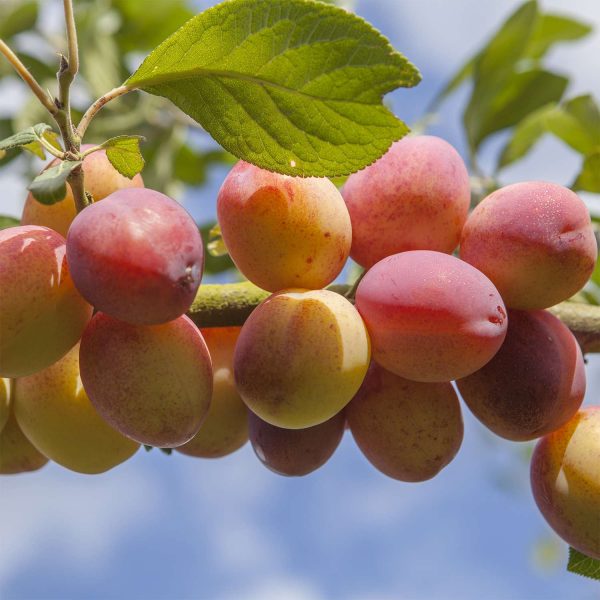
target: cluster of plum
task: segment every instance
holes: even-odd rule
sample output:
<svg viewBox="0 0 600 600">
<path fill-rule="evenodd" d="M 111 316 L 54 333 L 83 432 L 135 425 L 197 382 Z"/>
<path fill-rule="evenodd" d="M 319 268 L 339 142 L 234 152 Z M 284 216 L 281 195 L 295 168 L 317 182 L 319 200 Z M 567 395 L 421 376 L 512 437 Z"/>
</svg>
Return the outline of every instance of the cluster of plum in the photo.
<svg viewBox="0 0 600 600">
<path fill-rule="evenodd" d="M 542 437 L 532 459 L 532 485 L 539 508 L 559 534 L 580 551 L 600 559 L 597 519 L 600 509 L 600 409 L 580 409 L 585 390 L 585 369 L 579 344 L 566 326 L 544 309 L 567 299 L 583 287 L 595 267 L 597 248 L 587 208 L 573 191 L 544 181 L 513 184 L 491 193 L 470 213 L 470 182 L 463 160 L 449 144 L 433 136 L 416 136 L 397 141 L 380 161 L 349 177 L 341 193 L 329 179 L 287 177 L 240 161 L 229 173 L 218 195 L 217 210 L 223 239 L 236 266 L 249 281 L 272 294 L 253 311 L 243 326 L 199 330 L 186 315 L 202 276 L 203 250 L 197 227 L 178 203 L 114 172 L 103 152 L 92 153 L 85 160 L 86 188 L 97 201 L 76 216 L 72 196 L 48 208 L 28 197 L 21 226 L 0 231 L 0 376 L 7 378 L 0 390 L 0 473 L 37 469 L 49 459 L 84 474 L 102 472 L 129 458 L 141 444 L 169 448 L 197 457 L 223 457 L 250 441 L 259 459 L 274 472 L 303 476 L 324 464 L 335 451 L 347 426 L 365 457 L 384 474 L 403 481 L 423 481 L 436 475 L 457 454 L 464 434 L 461 409 L 453 381 L 473 414 L 496 434 L 516 442 Z M 367 271 L 348 297 L 329 289 L 350 256 Z"/>
</svg>

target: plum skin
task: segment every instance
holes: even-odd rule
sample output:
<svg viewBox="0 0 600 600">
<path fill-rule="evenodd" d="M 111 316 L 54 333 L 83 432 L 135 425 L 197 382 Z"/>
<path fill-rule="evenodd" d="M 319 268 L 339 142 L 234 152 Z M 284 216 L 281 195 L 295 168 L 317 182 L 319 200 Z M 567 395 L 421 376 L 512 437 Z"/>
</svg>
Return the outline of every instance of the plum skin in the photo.
<svg viewBox="0 0 600 600">
<path fill-rule="evenodd" d="M 407 136 L 393 144 L 386 154 L 367 168 L 350 175 L 343 188 L 342 193 L 350 214 L 352 225 L 352 246 L 350 256 L 363 267 L 368 268 L 387 256 L 409 250 L 433 250 L 450 254 L 458 244 L 462 228 L 466 220 L 470 203 L 470 185 L 468 172 L 461 157 L 455 149 L 443 139 L 433 136 Z"/>
<path fill-rule="evenodd" d="M 92 195 L 94 202 L 101 200 L 119 189 L 144 187 L 143 179 L 139 173 L 131 179 L 123 176 L 112 166 L 106 155 L 106 150 L 99 150 L 85 157 L 82 166 L 85 179 L 85 190 Z M 29 193 L 24 205 L 21 221 L 21 225 L 36 225 L 45 226 L 58 232 L 66 238 L 70 225 L 77 214 L 73 195 L 69 184 L 67 183 L 67 191 L 64 199 L 52 205 L 45 205 L 39 202 Z M 48 164 L 46 169 L 56 166 L 61 162 L 58 158 Z M 85 151 L 93 147 L 93 144 L 83 144 L 80 151 Z"/>
<path fill-rule="evenodd" d="M 251 314 L 242 328 L 234 354 L 234 372 L 237 389 L 247 406 L 262 419 L 275 426 L 292 429 L 302 429 L 324 422 L 339 412 L 352 398 L 360 386 L 369 365 L 370 351 L 368 335 L 359 314 L 349 301 L 340 295 L 327 290 L 283 290 L 267 298 Z"/>
<path fill-rule="evenodd" d="M 491 359 L 501 346 L 506 333 L 506 311 L 501 297 L 489 279 L 470 265 L 452 256 L 438 252 L 421 250 L 403 252 L 383 259 L 371 268 L 359 283 L 356 293 L 356 306 L 366 324 L 371 340 L 374 360 L 391 372 L 413 381 L 434 382 L 450 381 L 474 372 Z"/>
<path fill-rule="evenodd" d="M 575 549 L 592 558 L 600 561 L 600 406 L 590 406 L 582 409 L 568 422 L 556 431 L 540 439 L 537 444 L 531 460 L 531 483 L 534 499 L 541 513 L 557 534 Z"/>
<path fill-rule="evenodd" d="M 250 412 L 249 417 L 249 436 L 254 452 L 264 466 L 275 473 L 285 476 L 304 476 L 316 470 L 325 464 L 336 450 L 343 436 L 345 425 L 345 418 L 343 410 L 326 421 L 311 427 L 300 429 L 288 429 L 277 427 L 266 422 Z"/>
<path fill-rule="evenodd" d="M 139 448 L 139 444 L 122 435 L 103 420 L 91 403 L 81 383 L 79 375 L 79 343 L 62 358 L 44 370 L 29 376 L 15 380 L 13 405 L 18 424 L 31 443 L 46 456 L 67 469 L 86 474 L 102 473 L 129 459 Z"/>
<path fill-rule="evenodd" d="M 182 315 L 192 303 L 201 280 L 203 265 L 203 245 L 198 228 L 187 212 L 177 202 L 158 192 L 144 188 L 118 190 L 99 203 L 91 204 L 77 216 L 70 227 L 67 239 L 67 255 L 74 282 L 81 293 L 96 309 L 126 322 L 143 325 L 166 323 Z"/>
<path fill-rule="evenodd" d="M 581 289 L 592 274 L 597 257 L 597 246 L 588 210 L 584 203 L 572 190 L 556 184 L 540 181 L 532 181 L 508 185 L 490 194 L 472 212 L 463 229 L 460 246 L 460 257 L 485 273 L 495 283 L 508 308 L 527 310 L 547 308 L 567 299 Z"/>
<path fill-rule="evenodd" d="M 529 311 L 509 310 L 507 335 L 502 346 L 496 355 L 478 371 L 462 379 L 457 380 L 457 385 L 464 400 L 471 411 L 485 426 L 498 435 L 513 441 L 528 441 L 558 429 L 576 413 L 583 400 L 586 388 L 585 367 L 580 346 L 571 332 L 560 320 L 545 310 Z"/>
<path fill-rule="evenodd" d="M 93 318 L 83 334 L 80 346 L 80 373 L 83 386 L 95 408 L 108 423 L 123 434 L 140 443 L 160 447 L 177 447 L 189 441 L 198 431 L 208 412 L 211 399 L 213 380 L 210 354 L 200 332 L 186 315 L 162 325 L 144 326 L 131 325 L 99 312 Z"/>
<path fill-rule="evenodd" d="M 213 365 L 213 393 L 208 413 L 199 431 L 190 441 L 176 448 L 178 452 L 190 456 L 204 458 L 218 458 L 228 455 L 242 447 L 248 441 L 248 410 L 236 389 L 233 372 L 233 356 L 235 347 L 241 328 L 237 327 L 202 328 L 201 332 L 207 345 Z"/>
<path fill-rule="evenodd" d="M 349 255 L 352 235 L 350 217 L 342 197 L 333 183 L 325 178 L 311 178 L 293 177 L 270 172 L 240 160 L 230 172 L 219 191 L 217 203 L 218 220 L 223 238 L 232 259 L 244 276 L 261 288 L 273 292 L 288 288 L 320 289 L 332 282 L 342 269 Z"/>
<path fill-rule="evenodd" d="M 13 378 L 28 375 L 47 367 L 61 358 L 77 343 L 92 314 L 92 307 L 82 297 L 74 285 L 67 262 L 65 242 L 64 238 L 53 230 L 38 226 L 20 226 L 0 230 L 0 376 Z"/>
<path fill-rule="evenodd" d="M 459 400 L 451 384 L 447 382 L 429 383 L 411 381 L 387 371 L 373 361 L 361 387 L 345 410 L 348 426 L 358 447 L 373 466 L 389 477 L 405 482 L 418 482 L 431 479 L 453 460 L 461 446 L 464 428 Z"/>
</svg>

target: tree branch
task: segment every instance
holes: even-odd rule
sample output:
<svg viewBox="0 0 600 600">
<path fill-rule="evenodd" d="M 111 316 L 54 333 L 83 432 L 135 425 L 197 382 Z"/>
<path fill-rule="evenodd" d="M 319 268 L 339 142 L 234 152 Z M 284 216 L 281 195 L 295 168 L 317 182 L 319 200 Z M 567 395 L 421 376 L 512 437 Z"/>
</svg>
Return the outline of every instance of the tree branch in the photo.
<svg viewBox="0 0 600 600">
<path fill-rule="evenodd" d="M 209 284 L 201 285 L 195 300 L 187 314 L 200 327 L 241 326 L 257 305 L 271 294 L 247 282 L 241 283 L 214 285 Z M 600 306 L 596 306 L 572 302 L 564 302 L 553 307 L 548 310 L 562 321 L 574 334 L 581 346 L 584 353 L 600 353 Z M 351 285 L 333 285 L 326 289 L 345 295 L 350 291 Z"/>
<path fill-rule="evenodd" d="M 30 72 L 4 41 L 0 39 L 0 53 L 2 53 L 13 67 L 18 74 L 25 82 L 47 110 L 54 116 L 59 111 L 52 100 L 36 80 Z"/>
</svg>

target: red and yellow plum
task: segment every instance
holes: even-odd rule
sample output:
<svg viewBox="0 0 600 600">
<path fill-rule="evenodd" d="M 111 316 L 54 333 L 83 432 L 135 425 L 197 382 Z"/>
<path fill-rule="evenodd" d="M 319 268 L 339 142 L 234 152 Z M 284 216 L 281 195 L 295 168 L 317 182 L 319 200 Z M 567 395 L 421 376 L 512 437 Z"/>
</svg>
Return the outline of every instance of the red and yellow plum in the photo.
<svg viewBox="0 0 600 600">
<path fill-rule="evenodd" d="M 582 403 L 586 387 L 585 368 L 580 347 L 570 330 L 558 319 L 545 310 L 529 311 L 509 310 L 507 335 L 503 345 L 495 356 L 477 372 L 457 381 L 457 385 L 465 402 L 474 415 L 487 427 L 499 436 L 515 441 L 531 440 L 558 429 L 576 413 Z"/>
<path fill-rule="evenodd" d="M 337 414 L 352 398 L 360 386 L 368 368 L 370 355 L 368 335 L 359 314 L 349 301 L 340 295 L 326 290 L 285 290 L 270 296 L 253 311 L 243 327 L 235 349 L 234 370 L 237 389 L 248 407 L 264 421 L 282 428 L 301 429 L 320 424 Z"/>
<path fill-rule="evenodd" d="M 175 450 L 190 456 L 205 458 L 218 458 L 232 453 L 244 445 L 248 439 L 248 410 L 236 389 L 233 372 L 233 354 L 241 327 L 223 327 L 221 328 L 206 328 L 202 330 L 212 361 L 213 369 L 213 390 L 212 399 L 208 413 L 199 431 L 190 441 Z"/>
<path fill-rule="evenodd" d="M 469 217 L 462 233 L 460 252 L 461 258 L 485 273 L 496 286 L 509 308 L 528 310 L 547 308 L 569 298 L 583 287 L 593 271 L 597 256 L 597 246 L 588 211 L 584 203 L 573 191 L 557 184 L 539 181 L 512 184 L 493 192 L 478 205 Z"/>
<path fill-rule="evenodd" d="M 176 447 L 188 442 L 198 431 L 208 412 L 211 398 L 213 381 L 210 355 L 201 333 L 186 315 L 165 324 L 150 326 L 135 326 L 115 319 L 103 313 L 97 313 L 84 332 L 80 347 L 80 373 L 84 388 L 94 407 L 108 423 L 123 434 L 140 443 L 160 447 Z"/>
<path fill-rule="evenodd" d="M 373 361 L 358 393 L 346 408 L 346 417 L 352 434 L 359 448 L 372 465 L 386 475 L 397 480 L 412 482 L 424 481 L 435 476 L 455 457 L 461 445 L 463 437 L 463 423 L 459 400 L 450 382 L 430 383 L 410 381 L 385 370 Z"/>
<path fill-rule="evenodd" d="M 106 150 L 99 150 L 87 156 L 83 161 L 84 183 L 86 191 L 92 195 L 94 201 L 100 201 L 118 189 L 143 187 L 143 181 L 141 175 L 137 174 L 131 180 L 123 176 L 112 166 L 106 155 Z M 27 198 L 22 212 L 21 225 L 39 225 L 53 229 L 65 237 L 72 222 L 77 214 L 72 192 L 69 184 L 67 184 L 66 195 L 63 200 L 51 205 L 45 205 L 37 201 L 30 192 Z M 55 158 L 45 169 L 59 165 L 60 160 Z M 88 144 L 81 147 L 82 152 L 90 149 L 93 145 Z"/>
<path fill-rule="evenodd" d="M 559 429 L 539 440 L 533 454 L 531 464 L 531 484 L 534 498 L 540 511 L 554 531 L 571 546 L 589 557 L 600 560 L 600 406 L 590 406 L 581 410 L 569 421 Z"/>
<path fill-rule="evenodd" d="M 201 280 L 203 265 L 203 249 L 199 230 L 185 209 L 172 199 L 156 191 L 141 188 L 118 190 L 101 202 L 90 205 L 77 216 L 70 227 L 67 240 L 67 255 L 74 282 L 81 293 L 96 309 L 116 318 L 133 324 L 148 325 L 165 323 L 182 315 L 191 305 Z"/>
<path fill-rule="evenodd" d="M 343 436 L 345 423 L 343 411 L 318 425 L 302 429 L 287 429 L 274 426 L 264 421 L 250 412 L 249 421 L 250 440 L 256 455 L 265 466 L 275 473 L 286 476 L 304 476 L 316 470 L 325 464 L 336 450 Z"/>
<path fill-rule="evenodd" d="M 74 285 L 67 263 L 65 239 L 50 228 L 34 226 L 20 226 L 0 230 L 0 377 L 21 377 L 46 368 L 64 356 L 78 341 L 92 314 L 92 308 L 82 297 Z"/>
<path fill-rule="evenodd" d="M 91 403 L 81 383 L 79 375 L 79 345 L 75 345 L 61 360 L 44 370 L 29 376 L 15 380 L 13 405 L 18 424 L 32 444 L 47 457 L 64 467 L 80 473 L 95 474 L 105 472 L 131 457 L 139 449 L 139 444 L 121 434 L 102 419 Z"/>
<path fill-rule="evenodd" d="M 343 188 L 342 193 L 350 214 L 352 226 L 352 239 L 351 258 L 367 269 L 387 256 L 409 250 L 432 250 L 451 253 L 458 244 L 462 228 L 466 220 L 470 203 L 470 185 L 468 172 L 458 152 L 443 139 L 433 136 L 408 136 L 393 144 L 387 153 L 373 164 L 349 177 Z"/>
<path fill-rule="evenodd" d="M 365 322 L 371 339 L 374 360 L 389 371 L 411 380 L 427 382 L 443 382 L 466 376 L 480 368 L 491 359 L 501 346 L 506 332 L 506 311 L 499 293 L 487 277 L 468 264 L 450 255 L 432 251 L 407 251 L 383 259 L 369 270 L 359 284 L 356 293 L 356 306 Z"/>
<path fill-rule="evenodd" d="M 339 274 L 349 255 L 352 236 L 350 218 L 342 197 L 333 183 L 325 178 L 312 178 L 292 177 L 270 172 L 241 161 L 229 173 L 218 195 L 217 212 L 223 238 L 231 257 L 241 272 L 252 282 L 263 289 L 274 292 L 287 288 L 319 289 L 325 287 Z"/>
</svg>

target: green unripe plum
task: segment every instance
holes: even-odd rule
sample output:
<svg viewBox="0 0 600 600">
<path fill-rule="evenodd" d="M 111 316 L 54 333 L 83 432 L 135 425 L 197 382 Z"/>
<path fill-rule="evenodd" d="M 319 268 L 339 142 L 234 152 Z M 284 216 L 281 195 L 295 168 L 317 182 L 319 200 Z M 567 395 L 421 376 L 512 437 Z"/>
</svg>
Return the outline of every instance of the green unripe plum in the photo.
<svg viewBox="0 0 600 600">
<path fill-rule="evenodd" d="M 580 347 L 570 330 L 558 319 L 547 311 L 523 311 L 509 310 L 507 335 L 498 353 L 481 369 L 457 382 L 461 395 L 471 411 L 485 426 L 498 435 L 513 441 L 525 441 L 534 439 L 558 429 L 576 413 L 582 403 L 586 388 L 585 367 Z"/>
<path fill-rule="evenodd" d="M 217 205 L 218 218 L 223 238 L 232 259 L 244 276 L 261 288 L 273 292 L 288 288 L 320 289 L 329 284 L 341 271 L 349 255 L 352 235 L 350 218 L 342 197 L 333 183 L 325 178 L 312 178 L 292 177 L 270 172 L 241 161 L 229 173 L 219 193 Z"/>
<path fill-rule="evenodd" d="M 222 328 L 206 328 L 201 331 L 207 345 L 212 360 L 213 370 L 213 391 L 211 404 L 206 418 L 197 434 L 189 442 L 175 449 L 189 456 L 205 458 L 217 458 L 230 454 L 243 446 L 248 441 L 248 411 L 235 386 L 233 371 L 233 354 L 241 327 L 224 327 Z"/>
<path fill-rule="evenodd" d="M 124 436 L 105 422 L 92 405 L 81 383 L 79 372 L 79 344 L 60 360 L 46 369 L 27 377 L 17 379 L 14 384 L 14 410 L 19 426 L 35 447 L 47 457 L 64 467 L 80 473 L 95 474 L 109 470 L 131 457 L 139 449 L 139 444 Z"/>
<path fill-rule="evenodd" d="M 435 383 L 424 383 L 407 380 L 384 369 L 373 361 L 359 392 L 346 408 L 346 416 L 350 430 L 359 448 L 373 466 L 388 476 L 401 481 L 416 482 L 427 480 L 439 473 L 457 454 L 463 440 L 463 423 L 459 400 L 451 384 L 447 382 Z"/>
<path fill-rule="evenodd" d="M 4 427 L 0 433 L 0 475 L 16 474 L 26 472 L 38 470 L 48 462 L 48 458 L 38 451 L 25 436 L 19 427 L 13 411 L 11 410 L 9 417 Z"/>
<path fill-rule="evenodd" d="M 28 375 L 46 368 L 61 358 L 77 343 L 92 314 L 92 307 L 84 300 L 75 287 L 67 264 L 65 239 L 54 231 L 45 227 L 31 226 L 19 226 L 0 231 L 0 377 L 14 378 Z"/>
<path fill-rule="evenodd" d="M 316 470 L 325 464 L 336 450 L 343 436 L 345 425 L 345 418 L 342 411 L 330 419 L 318 425 L 303 429 L 286 429 L 274 426 L 264 421 L 250 412 L 249 421 L 250 440 L 256 455 L 263 464 L 272 471 L 280 475 L 289 476 L 304 476 Z"/>
<path fill-rule="evenodd" d="M 208 412 L 212 391 L 212 369 L 210 356 L 201 333 L 186 315 L 161 325 L 138 326 L 119 321 L 103 313 L 96 313 L 84 333 L 80 345 L 80 373 L 84 388 L 97 411 L 114 428 L 137 442 L 158 447 L 176 447 L 188 442 L 198 431 Z"/>
<path fill-rule="evenodd" d="M 386 154 L 373 164 L 349 177 L 343 188 L 342 193 L 350 214 L 352 225 L 352 240 L 351 257 L 366 269 L 387 256 L 409 250 L 433 250 L 450 254 L 458 244 L 462 228 L 466 220 L 470 203 L 470 185 L 468 172 L 458 152 L 443 139 L 433 136 L 408 136 L 393 144 Z"/>
<path fill-rule="evenodd" d="M 581 410 L 568 422 L 563 427 L 539 440 L 533 454 L 531 464 L 531 484 L 534 498 L 540 511 L 554 531 L 573 548 L 594 559 L 600 560 L 600 406 L 590 406 Z"/>
<path fill-rule="evenodd" d="M 508 308 L 528 310 L 547 308 L 567 299 L 580 290 L 592 274 L 597 256 L 597 246 L 588 210 L 583 201 L 572 190 L 553 183 L 534 181 L 510 185 L 493 192 L 478 205 L 469 217 L 463 230 L 460 247 L 460 257 L 485 273 L 496 285 Z"/>
<path fill-rule="evenodd" d="M 358 390 L 368 368 L 370 356 L 370 346 L 366 329 L 356 309 L 342 296 L 328 290 L 285 290 L 270 296 L 253 311 L 243 327 L 235 349 L 234 370 L 237 389 L 248 407 L 264 421 L 282 428 L 299 429 L 315 426 L 329 419 L 342 410 Z"/>
<path fill-rule="evenodd" d="M 8 420 L 10 412 L 10 393 L 11 383 L 9 379 L 5 378 L 0 378 L 0 433 Z"/>
<path fill-rule="evenodd" d="M 84 183 L 86 191 L 91 194 L 95 202 L 101 200 L 115 191 L 119 189 L 144 186 L 141 175 L 137 174 L 131 179 L 123 176 L 112 166 L 106 155 L 106 150 L 99 150 L 87 156 L 83 161 Z M 77 214 L 72 191 L 67 182 L 65 198 L 51 205 L 45 205 L 37 201 L 30 192 L 27 197 L 23 210 L 21 221 L 21 225 L 36 225 L 48 227 L 66 237 L 71 223 Z M 50 168 L 59 164 L 60 160 L 55 158 L 46 168 Z M 89 144 L 81 146 L 82 151 L 88 150 L 94 145 Z"/>
</svg>

